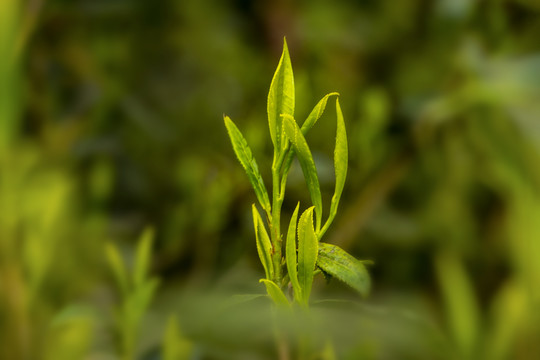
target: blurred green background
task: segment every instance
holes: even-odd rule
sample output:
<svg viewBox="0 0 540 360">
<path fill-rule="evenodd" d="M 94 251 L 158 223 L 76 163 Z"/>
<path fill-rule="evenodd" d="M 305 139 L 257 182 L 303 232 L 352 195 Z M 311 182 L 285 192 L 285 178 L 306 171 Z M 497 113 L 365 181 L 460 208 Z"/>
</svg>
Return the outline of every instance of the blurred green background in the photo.
<svg viewBox="0 0 540 360">
<path fill-rule="evenodd" d="M 349 138 L 349 173 L 341 208 L 326 241 L 338 244 L 359 258 L 374 260 L 372 295 L 363 301 L 337 281 L 316 283 L 314 299 L 349 299 L 357 303 L 314 308 L 322 332 L 332 339 L 338 359 L 540 359 L 540 4 L 535 0 L 296 0 L 1 0 L 0 5 L 0 359 L 124 359 L 117 314 L 127 300 L 117 288 L 105 251 L 105 243 L 117 248 L 128 268 L 132 267 L 138 237 L 148 225 L 154 229 L 150 273 L 161 280 L 149 307 L 135 324 L 136 347 L 134 359 L 276 359 L 271 327 L 259 302 L 218 311 L 235 294 L 264 293 L 257 280 L 264 275 L 257 258 L 250 213 L 255 196 L 233 152 L 223 124 L 223 112 L 230 116 L 244 133 L 265 176 L 269 176 L 271 145 L 266 119 L 266 95 L 281 52 L 283 36 L 287 36 L 296 80 L 296 116 L 302 120 L 325 93 L 339 91 Z M 335 122 L 329 110 L 309 135 L 326 201 L 333 191 L 332 151 Z M 297 201 L 310 202 L 299 168 L 293 169 L 283 215 L 289 216 Z"/>
</svg>

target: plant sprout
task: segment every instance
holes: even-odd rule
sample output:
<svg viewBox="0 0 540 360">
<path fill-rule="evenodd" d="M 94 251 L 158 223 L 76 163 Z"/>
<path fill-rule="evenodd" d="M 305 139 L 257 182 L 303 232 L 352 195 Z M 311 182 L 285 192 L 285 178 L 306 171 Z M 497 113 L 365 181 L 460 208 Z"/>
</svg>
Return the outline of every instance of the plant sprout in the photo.
<svg viewBox="0 0 540 360">
<path fill-rule="evenodd" d="M 294 115 L 295 95 L 293 71 L 286 41 L 284 38 L 283 51 L 271 83 L 267 105 L 268 121 L 271 139 L 273 144 L 272 181 L 271 199 L 251 150 L 241 132 L 228 116 L 223 117 L 235 153 L 246 172 L 259 204 L 266 215 L 266 226 L 255 204 L 252 208 L 257 250 L 265 272 L 265 278 L 259 281 L 264 282 L 268 294 L 277 305 L 289 306 L 292 302 L 308 307 L 314 275 L 321 272 L 329 276 L 338 278 L 363 295 L 369 293 L 370 279 L 363 262 L 356 259 L 338 246 L 321 241 L 335 218 L 345 182 L 348 165 L 348 147 L 344 120 L 337 93 L 333 92 L 326 95 L 318 102 L 300 127 Z M 331 201 L 328 217 L 323 222 L 323 206 L 319 181 L 315 163 L 305 135 L 323 114 L 329 98 L 336 96 L 336 108 L 337 128 L 334 154 L 335 188 Z M 288 175 L 295 156 L 299 160 L 312 203 L 299 217 L 300 207 L 299 202 L 291 218 L 286 235 L 285 254 L 283 254 L 283 236 L 281 230 L 281 210 L 285 195 Z M 283 289 L 292 286 L 292 299 L 287 298 Z"/>
<path fill-rule="evenodd" d="M 118 249 L 110 243 L 106 244 L 105 251 L 109 264 L 118 284 L 121 293 L 122 303 L 117 310 L 116 315 L 116 321 L 117 329 L 121 342 L 121 360 L 128 360 L 135 359 L 137 344 L 138 334 L 143 317 L 150 304 L 159 284 L 159 280 L 154 277 L 150 277 L 149 271 L 151 258 L 151 252 L 154 234 L 152 228 L 148 228 L 142 233 L 137 246 L 134 262 L 133 272 L 131 275 L 126 266 Z"/>
</svg>

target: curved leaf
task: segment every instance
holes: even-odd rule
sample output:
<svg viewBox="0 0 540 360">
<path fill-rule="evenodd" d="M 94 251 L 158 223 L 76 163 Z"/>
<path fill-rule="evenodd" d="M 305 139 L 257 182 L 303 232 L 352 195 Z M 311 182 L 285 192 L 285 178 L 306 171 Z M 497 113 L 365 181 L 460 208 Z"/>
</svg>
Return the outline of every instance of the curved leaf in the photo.
<svg viewBox="0 0 540 360">
<path fill-rule="evenodd" d="M 144 231 L 141 236 L 138 243 L 136 251 L 136 256 L 134 270 L 134 283 L 136 287 L 141 285 L 145 281 L 148 274 L 151 258 L 151 252 L 152 244 L 154 236 L 154 232 L 152 228 L 148 226 Z"/>
<path fill-rule="evenodd" d="M 288 230 L 286 242 L 286 263 L 289 276 L 294 291 L 294 295 L 297 300 L 301 298 L 301 290 L 300 285 L 298 280 L 297 263 L 297 257 L 296 234 L 298 217 L 299 205 L 298 203 L 291 218 Z"/>
<path fill-rule="evenodd" d="M 283 115 L 283 123 L 286 134 L 292 144 L 301 166 L 312 202 L 315 208 L 317 231 L 320 229 L 320 225 L 322 213 L 322 200 L 319 182 L 316 167 L 311 152 L 307 143 L 294 118 L 287 115 Z"/>
<path fill-rule="evenodd" d="M 279 62 L 273 77 L 268 95 L 267 108 L 269 125 L 271 138 L 275 148 L 280 151 L 282 144 L 282 120 L 280 116 L 282 114 L 293 116 L 295 104 L 295 95 L 293 71 L 286 41 L 284 38 L 283 51 Z"/>
<path fill-rule="evenodd" d="M 262 279 L 259 281 L 265 284 L 268 295 L 270 296 L 276 305 L 281 306 L 290 306 L 290 304 L 285 295 L 282 291 L 273 281 L 266 279 Z"/>
<path fill-rule="evenodd" d="M 334 154 L 335 182 L 335 190 L 331 202 L 329 217 L 319 235 L 319 239 L 322 237 L 336 216 L 338 206 L 344 186 L 348 168 L 348 147 L 347 138 L 344 120 L 340 105 L 339 104 L 339 99 L 336 99 L 337 130 L 336 131 L 336 142 Z"/>
<path fill-rule="evenodd" d="M 333 92 L 324 96 L 316 105 L 308 116 L 306 120 L 301 127 L 302 133 L 305 135 L 313 126 L 316 122 L 322 115 L 325 109 L 328 100 L 330 96 L 339 96 L 339 93 Z"/>
<path fill-rule="evenodd" d="M 324 96 L 317 104 L 313 109 L 304 122 L 301 127 L 302 134 L 305 136 L 307 133 L 313 126 L 322 115 L 326 107 L 327 101 L 330 96 L 339 96 L 339 93 L 333 92 Z M 294 151 L 286 151 L 284 155 L 283 166 L 283 174 L 287 175 L 294 158 Z M 290 150 L 287 147 L 286 150 Z"/>
<path fill-rule="evenodd" d="M 128 294 L 130 288 L 130 284 L 123 260 L 121 255 L 117 248 L 111 243 L 107 242 L 105 245 L 105 250 L 107 259 L 116 279 L 117 282 L 123 294 L 126 295 Z"/>
<path fill-rule="evenodd" d="M 266 277 L 269 279 L 273 278 L 274 269 L 271 256 L 272 246 L 271 242 L 261 217 L 254 203 L 252 209 L 254 226 L 256 237 L 256 244 L 259 257 L 263 266 L 265 270 Z"/>
<path fill-rule="evenodd" d="M 258 168 L 257 164 L 245 139 L 234 123 L 228 116 L 224 116 L 225 125 L 227 129 L 234 151 L 241 164 L 244 168 L 258 200 L 263 209 L 268 212 L 270 211 L 270 204 L 269 199 L 264 182 Z"/>
<path fill-rule="evenodd" d="M 313 281 L 314 273 L 318 252 L 318 241 L 313 224 L 313 211 L 314 207 L 310 207 L 301 215 L 298 226 L 298 279 L 301 290 L 302 300 L 302 304 L 307 304 L 309 299 L 310 294 Z"/>
<path fill-rule="evenodd" d="M 317 266 L 319 267 L 325 272 L 335 277 L 344 282 L 364 296 L 368 294 L 370 287 L 370 280 L 369 275 L 362 261 L 356 259 L 338 246 L 322 242 L 319 242 L 319 252 L 317 260 Z"/>
</svg>

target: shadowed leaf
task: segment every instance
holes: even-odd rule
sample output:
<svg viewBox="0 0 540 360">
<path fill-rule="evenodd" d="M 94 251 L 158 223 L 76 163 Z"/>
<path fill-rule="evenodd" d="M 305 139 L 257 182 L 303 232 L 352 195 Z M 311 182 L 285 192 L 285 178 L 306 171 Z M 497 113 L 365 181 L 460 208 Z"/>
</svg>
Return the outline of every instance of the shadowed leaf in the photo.
<svg viewBox="0 0 540 360">
<path fill-rule="evenodd" d="M 364 296 L 368 294 L 370 287 L 370 280 L 369 275 L 362 261 L 356 259 L 338 246 L 322 242 L 319 242 L 319 255 L 317 259 L 317 266 L 321 268 L 323 271 L 344 282 Z"/>
</svg>

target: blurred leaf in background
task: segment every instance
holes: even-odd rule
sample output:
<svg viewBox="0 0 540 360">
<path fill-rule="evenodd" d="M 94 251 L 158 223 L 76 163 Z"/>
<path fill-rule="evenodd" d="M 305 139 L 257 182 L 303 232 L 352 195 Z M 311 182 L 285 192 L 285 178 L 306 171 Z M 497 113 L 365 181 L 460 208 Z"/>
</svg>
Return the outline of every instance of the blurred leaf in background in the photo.
<svg viewBox="0 0 540 360">
<path fill-rule="evenodd" d="M 195 356 L 218 358 L 275 358 L 274 344 L 268 342 L 266 303 L 261 299 L 220 316 L 221 322 L 202 322 L 209 309 L 218 309 L 233 294 L 258 294 L 264 289 L 250 286 L 262 275 L 252 237 L 250 205 L 254 200 L 249 183 L 231 155 L 228 140 L 221 114 L 228 113 L 242 130 L 262 170 L 268 168 L 271 143 L 264 116 L 269 82 L 286 34 L 295 71 L 298 113 L 310 112 L 310 99 L 322 98 L 330 88 L 340 93 L 350 149 L 348 177 L 337 216 L 326 238 L 357 257 L 374 259 L 372 296 L 361 301 L 338 281 L 313 285 L 312 298 L 351 298 L 356 305 L 333 304 L 322 309 L 319 329 L 329 329 L 337 359 L 369 358 L 432 359 L 440 358 L 525 359 L 539 357 L 539 250 L 537 215 L 540 202 L 540 126 L 540 8 L 534 0 L 338 1 L 150 0 L 4 0 L 0 2 L 0 359 L 110 358 L 118 345 L 107 321 L 116 304 L 115 286 L 102 249 L 106 240 L 113 239 L 123 257 L 135 252 L 138 235 L 148 222 L 156 227 L 151 273 L 163 280 L 145 315 L 139 336 L 149 357 L 160 353 L 165 341 L 169 357 L 189 341 Z M 334 190 L 332 161 L 334 122 L 322 120 L 307 136 L 319 174 L 323 202 L 329 202 Z M 297 163 L 290 169 L 290 198 L 310 201 Z M 170 314 L 176 314 L 182 332 L 165 331 Z M 291 216 L 297 202 L 283 204 L 283 216 Z"/>
</svg>

